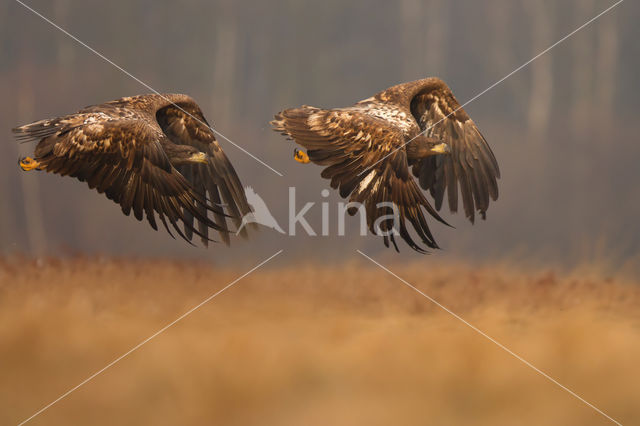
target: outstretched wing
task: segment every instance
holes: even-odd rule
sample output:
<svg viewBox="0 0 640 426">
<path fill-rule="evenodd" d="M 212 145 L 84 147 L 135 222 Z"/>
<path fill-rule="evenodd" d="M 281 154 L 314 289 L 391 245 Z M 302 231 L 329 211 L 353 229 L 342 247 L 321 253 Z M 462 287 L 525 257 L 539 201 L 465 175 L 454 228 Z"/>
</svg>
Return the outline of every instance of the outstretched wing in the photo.
<svg viewBox="0 0 640 426">
<path fill-rule="evenodd" d="M 403 134 L 387 122 L 358 111 L 346 109 L 334 110 L 322 110 L 310 107 L 289 109 L 277 114 L 272 124 L 275 130 L 287 135 L 306 148 L 311 161 L 327 167 L 320 174 L 331 181 L 331 187 L 339 190 L 340 195 L 365 206 L 368 227 L 376 235 L 383 234 L 385 245 L 389 247 L 389 240 L 397 247 L 392 230 L 394 228 L 403 240 L 416 251 L 425 252 L 423 248 L 414 241 L 406 225 L 409 221 L 422 243 L 431 248 L 438 247 L 429 229 L 423 208 L 439 221 L 444 222 L 426 199 L 409 172 Z M 350 214 L 355 214 L 356 209 L 350 209 Z M 399 217 L 394 219 L 394 208 Z"/>
<path fill-rule="evenodd" d="M 240 180 L 235 170 L 221 148 L 200 109 L 195 102 L 188 100 L 166 106 L 158 110 L 156 114 L 157 121 L 164 132 L 172 142 L 182 145 L 190 145 L 207 154 L 208 158 L 208 164 L 187 165 L 179 166 L 179 170 L 199 193 L 208 193 L 209 199 L 219 205 L 223 203 L 237 228 L 239 227 L 243 216 L 251 212 Z M 221 228 L 226 229 L 226 217 L 221 214 L 214 214 L 215 221 Z M 221 237 L 225 243 L 229 245 L 229 235 L 225 232 L 220 232 Z M 205 206 L 199 203 L 197 207 L 201 214 L 205 213 Z M 202 226 L 199 232 L 207 236 L 207 228 Z M 240 234 L 246 236 L 246 227 L 242 227 Z M 187 217 L 187 221 L 193 221 L 192 217 Z"/>
<path fill-rule="evenodd" d="M 34 152 L 41 169 L 64 176 L 68 175 L 88 183 L 90 188 L 95 189 L 120 205 L 124 214 L 128 216 L 132 210 L 137 220 L 142 220 L 144 213 L 152 227 L 157 230 L 155 212 L 169 233 L 168 221 L 179 235 L 190 241 L 177 224 L 181 220 L 187 233 L 195 232 L 206 238 L 205 234 L 197 230 L 184 218 L 188 215 L 195 217 L 202 226 L 224 231 L 224 227 L 211 221 L 206 214 L 206 210 L 221 212 L 221 207 L 207 205 L 203 195 L 194 190 L 187 180 L 171 165 L 161 146 L 162 138 L 167 138 L 155 123 L 150 123 L 143 117 L 132 114 L 122 117 L 94 111 L 39 122 L 13 129 L 20 139 L 41 139 Z M 204 212 L 196 208 L 196 204 L 206 206 Z"/>
<path fill-rule="evenodd" d="M 451 154 L 434 156 L 422 160 L 413 166 L 413 174 L 419 178 L 420 186 L 431 193 L 435 200 L 435 207 L 440 211 L 446 191 L 450 210 L 455 213 L 458 208 L 458 185 L 462 198 L 462 202 L 466 217 L 473 223 L 477 210 L 484 219 L 491 199 L 496 200 L 498 196 L 497 180 L 500 176 L 498 164 L 491 149 L 475 124 L 461 107 L 445 83 L 437 79 L 427 79 L 422 89 L 415 90 L 417 94 L 410 99 L 410 110 L 426 136 L 439 139 L 451 146 Z"/>
</svg>

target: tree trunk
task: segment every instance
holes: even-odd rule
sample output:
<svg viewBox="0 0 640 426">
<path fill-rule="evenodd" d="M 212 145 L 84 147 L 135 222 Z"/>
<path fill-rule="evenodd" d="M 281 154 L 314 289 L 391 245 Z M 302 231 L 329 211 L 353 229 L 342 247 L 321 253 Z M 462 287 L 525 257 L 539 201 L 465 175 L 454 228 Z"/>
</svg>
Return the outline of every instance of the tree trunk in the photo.
<svg viewBox="0 0 640 426">
<path fill-rule="evenodd" d="M 528 125 L 531 133 L 540 138 L 547 132 L 551 115 L 553 82 L 552 65 L 552 55 L 543 55 L 531 64 L 532 79 L 528 111 Z M 527 1 L 525 4 L 531 17 L 532 39 L 532 56 L 536 55 L 552 44 L 553 25 L 552 21 L 553 11 L 552 5 L 545 1 Z"/>
<path fill-rule="evenodd" d="M 399 26 L 402 30 L 403 56 L 402 62 L 404 66 L 403 72 L 405 80 L 412 80 L 432 76 L 442 75 L 445 69 L 446 27 L 448 23 L 448 11 L 447 2 L 440 0 L 433 0 L 427 3 L 420 0 L 402 0 Z"/>
<path fill-rule="evenodd" d="M 15 227 L 10 201 L 10 191 L 12 176 L 15 171 L 9 169 L 9 167 L 2 167 L 0 170 L 0 244 L 7 243 L 14 238 L 13 231 Z M 15 157 L 16 152 L 11 143 L 14 141 L 8 141 L 8 143 L 0 145 L 0 157 L 7 158 Z M 8 8 L 9 2 L 0 2 L 0 26 L 5 29 L 9 23 L 7 18 L 8 14 Z M 3 246 L 0 246 L 0 250 L 2 250 Z"/>
<path fill-rule="evenodd" d="M 489 5 L 486 18 L 492 30 L 492 35 L 487 56 L 489 63 L 487 67 L 493 79 L 496 80 L 506 75 L 521 64 L 522 60 L 515 55 L 521 51 L 514 42 L 514 36 L 515 32 L 514 27 L 522 16 L 516 14 L 515 8 L 517 5 L 508 1 L 500 0 L 493 0 Z M 510 92 L 509 97 L 519 97 L 521 93 L 526 93 L 528 90 L 528 81 L 522 78 L 509 78 L 502 83 Z"/>
<path fill-rule="evenodd" d="M 235 105 L 234 100 L 234 93 L 238 43 L 237 25 L 231 8 L 224 8 L 219 15 L 218 21 L 216 25 L 216 38 L 213 56 L 214 60 L 213 65 L 213 90 L 212 99 L 215 110 L 216 121 L 225 128 L 229 128 L 231 124 L 231 119 Z"/>
<path fill-rule="evenodd" d="M 431 76 L 443 75 L 446 69 L 446 46 L 448 46 L 447 33 L 447 28 L 449 24 L 449 15 L 448 2 L 441 0 L 432 0 L 427 7 L 424 7 L 424 15 L 425 21 L 423 25 L 426 25 L 426 46 L 424 51 L 426 72 Z M 428 77 L 426 75 L 421 77 Z"/>
<path fill-rule="evenodd" d="M 590 133 L 591 125 L 593 98 L 593 85 L 594 51 L 591 32 L 587 31 L 581 34 L 578 34 L 572 42 L 573 48 L 573 62 L 571 84 L 572 89 L 570 113 L 571 115 L 572 131 L 576 137 L 581 138 Z M 575 0 L 575 15 L 578 23 L 583 23 L 588 19 L 594 11 L 594 4 L 593 0 Z"/>
<path fill-rule="evenodd" d="M 418 73 L 418 69 L 422 67 L 425 59 L 425 28 L 422 21 L 423 9 L 423 3 L 419 0 L 402 0 L 400 4 L 400 21 L 397 26 L 402 29 L 402 68 L 404 80 L 413 80 L 417 78 Z"/>
<path fill-rule="evenodd" d="M 56 60 L 57 76 L 59 84 L 65 91 L 68 90 L 70 81 L 69 77 L 73 74 L 73 65 L 75 57 L 75 49 L 78 47 L 67 36 L 58 35 L 58 41 L 56 48 Z M 53 8 L 54 21 L 63 28 L 67 29 L 67 23 L 69 22 L 70 0 L 56 0 Z"/>
<path fill-rule="evenodd" d="M 606 17 L 599 23 L 597 36 L 596 69 L 595 97 L 598 110 L 597 115 L 597 128 L 600 130 L 599 139 L 606 139 L 606 135 L 609 135 L 613 125 L 614 107 L 614 102 L 617 77 L 618 45 L 618 38 L 616 13 Z"/>
<path fill-rule="evenodd" d="M 43 177 L 36 171 L 29 172 L 20 172 L 20 176 L 24 210 L 25 226 L 29 252 L 35 256 L 43 255 L 46 251 L 46 236 L 40 200 L 39 179 Z M 26 123 L 34 120 L 34 95 L 32 86 L 33 78 L 33 74 L 29 69 L 31 62 L 28 61 L 20 66 L 24 69 L 20 74 L 17 111 L 19 123 Z M 34 143 L 20 144 L 19 149 L 20 157 L 32 155 Z"/>
</svg>

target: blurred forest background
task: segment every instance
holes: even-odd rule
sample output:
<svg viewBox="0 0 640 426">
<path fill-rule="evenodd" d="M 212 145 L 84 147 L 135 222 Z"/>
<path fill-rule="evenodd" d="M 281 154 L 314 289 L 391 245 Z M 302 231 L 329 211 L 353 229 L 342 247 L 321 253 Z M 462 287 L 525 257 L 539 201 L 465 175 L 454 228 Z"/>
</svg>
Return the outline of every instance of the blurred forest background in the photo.
<svg viewBox="0 0 640 426">
<path fill-rule="evenodd" d="M 59 0 L 31 1 L 26 3 L 158 91 L 188 93 L 198 101 L 213 127 L 285 175 L 281 178 L 227 142 L 218 138 L 245 183 L 261 194 L 282 226 L 288 221 L 288 186 L 296 186 L 298 208 L 308 201 L 324 201 L 319 192 L 328 186 L 317 167 L 299 165 L 292 160 L 293 146 L 271 130 L 267 122 L 282 108 L 306 104 L 324 107 L 349 105 L 396 83 L 437 75 L 448 83 L 462 104 L 613 3 L 593 0 L 383 1 L 246 1 L 116 2 Z M 445 215 L 458 229 L 448 229 L 434 222 L 432 230 L 444 250 L 439 255 L 471 260 L 512 256 L 550 261 L 568 265 L 597 258 L 617 267 L 633 261 L 640 251 L 639 142 L 640 4 L 628 0 L 466 107 L 493 148 L 503 171 L 500 199 L 490 207 L 486 221 L 470 226 L 461 215 Z M 34 144 L 16 144 L 9 130 L 16 125 L 76 111 L 81 107 L 149 90 L 14 1 L 0 2 L 0 128 L 4 134 L 0 149 L 0 253 L 61 254 L 73 252 L 229 260 L 255 258 L 282 248 L 292 254 L 337 260 L 359 248 L 378 253 L 385 249 L 376 237 L 359 238 L 356 219 L 348 220 L 349 237 L 286 237 L 265 229 L 250 241 L 198 250 L 121 214 L 118 206 L 75 180 L 39 173 L 22 173 L 16 163 L 18 156 L 31 154 Z M 307 217 L 315 229 L 322 227 L 318 204 Z M 340 198 L 333 192 L 328 201 L 334 205 Z M 416 256 L 404 245 L 402 256 Z M 335 214 L 330 225 L 335 234 Z"/>
</svg>

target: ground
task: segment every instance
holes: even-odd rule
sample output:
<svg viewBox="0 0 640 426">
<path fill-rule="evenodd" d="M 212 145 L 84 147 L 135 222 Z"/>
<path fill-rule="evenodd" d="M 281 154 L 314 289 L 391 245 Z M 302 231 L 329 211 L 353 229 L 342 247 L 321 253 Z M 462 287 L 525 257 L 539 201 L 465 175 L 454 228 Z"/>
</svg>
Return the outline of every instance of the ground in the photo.
<svg viewBox="0 0 640 426">
<path fill-rule="evenodd" d="M 256 271 L 32 420 L 29 424 L 280 425 L 374 425 L 473 424 L 477 425 L 610 424 L 605 418 L 397 280 L 363 259 L 361 263 L 327 267 L 279 263 Z M 11 257 L 0 261 L 0 424 L 17 424 L 242 274 L 246 269 L 170 261 L 130 261 L 107 258 L 33 259 Z M 562 273 L 499 264 L 475 266 L 459 263 L 440 264 L 432 256 L 421 263 L 388 265 L 398 274 L 623 424 L 633 424 L 640 419 L 640 338 L 640 285 L 636 281 L 576 270 Z"/>
</svg>

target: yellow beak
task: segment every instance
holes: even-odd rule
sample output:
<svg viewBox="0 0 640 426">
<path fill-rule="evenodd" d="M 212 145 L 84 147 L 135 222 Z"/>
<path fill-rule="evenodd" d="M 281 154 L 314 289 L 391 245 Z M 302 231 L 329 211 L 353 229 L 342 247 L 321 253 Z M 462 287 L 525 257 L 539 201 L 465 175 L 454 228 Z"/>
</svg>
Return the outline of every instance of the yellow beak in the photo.
<svg viewBox="0 0 640 426">
<path fill-rule="evenodd" d="M 192 155 L 189 159 L 190 162 L 207 164 L 208 162 L 208 158 L 206 154 L 202 152 L 198 152 L 198 153 Z"/>
<path fill-rule="evenodd" d="M 451 148 L 448 144 L 444 143 L 440 143 L 431 148 L 431 152 L 438 154 L 446 154 L 451 153 Z"/>
</svg>

